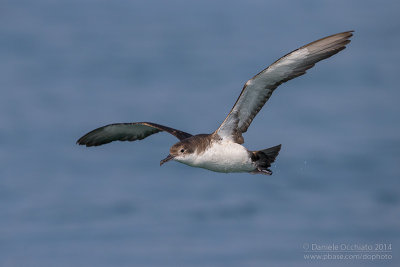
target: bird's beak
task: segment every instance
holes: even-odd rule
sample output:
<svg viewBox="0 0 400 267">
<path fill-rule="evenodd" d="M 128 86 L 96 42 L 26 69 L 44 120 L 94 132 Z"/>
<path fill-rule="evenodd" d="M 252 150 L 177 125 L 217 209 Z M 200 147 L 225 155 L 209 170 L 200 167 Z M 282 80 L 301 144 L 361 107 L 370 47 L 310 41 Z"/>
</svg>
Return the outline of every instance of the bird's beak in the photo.
<svg viewBox="0 0 400 267">
<path fill-rule="evenodd" d="M 169 154 L 166 158 L 160 161 L 160 166 L 169 161 L 175 158 L 173 157 L 175 156 L 173 156 Z"/>
</svg>

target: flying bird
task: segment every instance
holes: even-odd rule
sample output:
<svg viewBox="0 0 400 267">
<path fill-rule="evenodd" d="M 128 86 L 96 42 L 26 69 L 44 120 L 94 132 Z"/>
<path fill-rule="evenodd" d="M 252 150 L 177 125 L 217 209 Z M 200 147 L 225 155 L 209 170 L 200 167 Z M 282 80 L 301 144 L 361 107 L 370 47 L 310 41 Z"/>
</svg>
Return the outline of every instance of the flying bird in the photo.
<svg viewBox="0 0 400 267">
<path fill-rule="evenodd" d="M 252 121 L 279 85 L 304 74 L 318 62 L 331 56 L 344 49 L 350 42 L 349 38 L 352 37 L 352 31 L 347 31 L 329 36 L 318 40 L 301 47 L 282 57 L 265 69 L 246 82 L 234 106 L 217 130 L 210 134 L 201 134 L 195 135 L 155 123 L 149 122 L 117 123 L 107 125 L 96 129 L 86 134 L 78 140 L 77 144 L 89 147 L 102 145 L 115 141 L 132 141 L 141 140 L 156 133 L 163 131 L 173 135 L 180 140 L 170 148 L 168 157 L 160 161 L 160 165 L 172 160 L 194 167 L 204 168 L 212 171 L 225 173 L 238 172 L 246 172 L 254 174 L 272 175 L 272 171 L 269 169 L 280 151 L 281 145 L 276 146 L 256 151 L 250 151 L 243 146 L 244 140 L 242 134 L 246 132 Z"/>
</svg>

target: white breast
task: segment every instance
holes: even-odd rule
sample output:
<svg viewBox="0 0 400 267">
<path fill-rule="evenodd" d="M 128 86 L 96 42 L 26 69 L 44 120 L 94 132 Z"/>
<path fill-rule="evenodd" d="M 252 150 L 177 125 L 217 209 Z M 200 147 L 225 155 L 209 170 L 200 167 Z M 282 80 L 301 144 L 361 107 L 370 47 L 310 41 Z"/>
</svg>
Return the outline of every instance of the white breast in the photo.
<svg viewBox="0 0 400 267">
<path fill-rule="evenodd" d="M 213 142 L 211 146 L 201 154 L 195 153 L 188 155 L 183 158 L 175 159 L 180 162 L 194 167 L 198 167 L 207 169 L 218 172 L 248 172 L 252 171 L 256 169 L 250 158 L 249 153 L 246 148 L 239 144 L 226 140 L 222 140 L 217 142 Z"/>
</svg>

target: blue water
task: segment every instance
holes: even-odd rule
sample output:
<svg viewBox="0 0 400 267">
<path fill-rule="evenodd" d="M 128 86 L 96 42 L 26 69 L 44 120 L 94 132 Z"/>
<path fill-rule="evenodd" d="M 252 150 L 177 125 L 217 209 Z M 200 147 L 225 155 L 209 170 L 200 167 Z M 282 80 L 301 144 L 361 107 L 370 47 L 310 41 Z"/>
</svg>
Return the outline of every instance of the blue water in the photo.
<svg viewBox="0 0 400 267">
<path fill-rule="evenodd" d="M 121 1 L 62 0 L 6 1 L 0 7 L 0 266 L 333 266 L 350 265 L 399 266 L 400 230 L 400 113 L 398 80 L 400 56 L 400 1 L 390 1 Z M 159 168 L 159 162 L 177 140 L 168 134 L 158 134 L 140 142 L 128 143 L 118 142 L 95 148 L 78 147 L 74 142 L 89 130 L 113 122 L 152 121 L 193 133 L 209 133 L 216 129 L 232 106 L 245 81 L 287 52 L 316 39 L 345 30 L 355 30 L 353 41 L 345 51 L 319 64 L 306 75 L 280 86 L 245 134 L 246 146 L 253 150 L 284 144 L 270 177 L 245 174 L 220 174 L 171 162 Z M 304 243 L 331 244 L 392 244 L 392 260 L 368 260 L 304 260 Z"/>
</svg>

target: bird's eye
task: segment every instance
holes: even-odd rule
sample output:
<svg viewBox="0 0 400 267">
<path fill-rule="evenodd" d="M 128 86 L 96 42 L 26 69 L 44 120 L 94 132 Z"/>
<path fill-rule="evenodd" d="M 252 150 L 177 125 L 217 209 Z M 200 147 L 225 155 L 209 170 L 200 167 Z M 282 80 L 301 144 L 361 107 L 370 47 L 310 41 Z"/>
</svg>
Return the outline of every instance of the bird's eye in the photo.
<svg viewBox="0 0 400 267">
<path fill-rule="evenodd" d="M 184 149 L 181 149 L 180 152 L 183 153 L 184 151 Z"/>
</svg>

